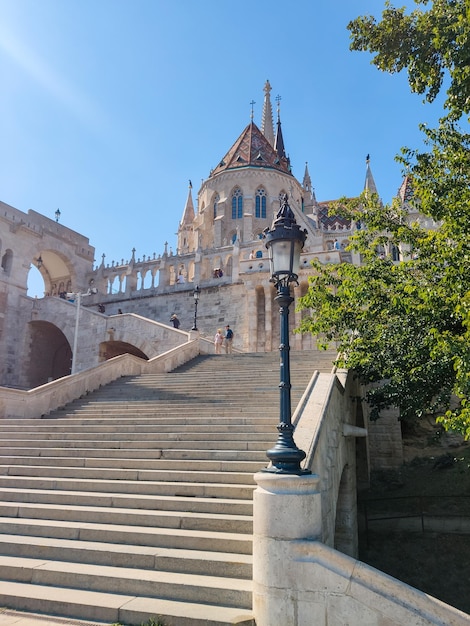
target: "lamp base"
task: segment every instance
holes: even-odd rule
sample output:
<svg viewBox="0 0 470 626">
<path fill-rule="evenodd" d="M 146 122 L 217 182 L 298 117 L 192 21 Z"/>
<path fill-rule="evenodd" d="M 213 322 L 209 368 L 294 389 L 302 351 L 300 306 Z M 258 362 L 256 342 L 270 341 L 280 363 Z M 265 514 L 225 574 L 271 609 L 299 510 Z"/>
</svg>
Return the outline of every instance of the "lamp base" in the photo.
<svg viewBox="0 0 470 626">
<path fill-rule="evenodd" d="M 273 465 L 262 470 L 267 472 L 299 475 L 310 474 L 310 470 L 301 468 L 300 463 L 306 458 L 306 453 L 298 448 L 295 443 L 292 436 L 293 430 L 292 426 L 283 424 L 278 425 L 279 435 L 278 440 L 273 448 L 267 451 L 267 456 Z"/>
</svg>

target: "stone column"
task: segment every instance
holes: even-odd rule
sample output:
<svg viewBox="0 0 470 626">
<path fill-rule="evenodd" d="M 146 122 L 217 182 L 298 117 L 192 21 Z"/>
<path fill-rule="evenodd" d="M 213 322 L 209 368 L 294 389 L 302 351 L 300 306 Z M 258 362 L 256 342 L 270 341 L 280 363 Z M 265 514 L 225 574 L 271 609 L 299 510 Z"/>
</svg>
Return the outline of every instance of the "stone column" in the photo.
<svg viewBox="0 0 470 626">
<path fill-rule="evenodd" d="M 265 294 L 265 347 L 266 352 L 270 352 L 273 351 L 272 330 L 272 311 L 273 301 L 270 284 L 269 284 L 264 288 Z"/>
<path fill-rule="evenodd" d="M 301 296 L 301 290 L 299 286 L 295 286 L 293 290 L 294 301 L 292 307 L 293 321 L 293 325 L 295 329 L 300 325 L 302 317 L 302 311 L 296 311 L 296 307 L 298 300 Z M 291 349 L 298 351 L 302 350 L 302 335 L 298 333 L 290 333 L 291 341 Z"/>
<path fill-rule="evenodd" d="M 244 345 L 249 352 L 257 352 L 257 335 L 258 337 L 257 328 L 258 323 L 257 306 L 257 292 L 252 280 L 245 283 L 247 289 L 245 325 L 244 324 L 243 333 L 245 338 Z"/>
<path fill-rule="evenodd" d="M 303 570 L 295 560 L 294 551 L 297 540 L 318 540 L 321 536 L 321 494 L 319 490 L 319 476 L 314 474 L 300 476 L 259 472 L 254 477 L 258 486 L 254 493 L 253 579 L 253 609 L 257 626 L 272 626 L 276 624 L 284 626 L 299 626 L 297 619 L 297 603 L 306 583 L 301 580 L 300 572 Z"/>
</svg>

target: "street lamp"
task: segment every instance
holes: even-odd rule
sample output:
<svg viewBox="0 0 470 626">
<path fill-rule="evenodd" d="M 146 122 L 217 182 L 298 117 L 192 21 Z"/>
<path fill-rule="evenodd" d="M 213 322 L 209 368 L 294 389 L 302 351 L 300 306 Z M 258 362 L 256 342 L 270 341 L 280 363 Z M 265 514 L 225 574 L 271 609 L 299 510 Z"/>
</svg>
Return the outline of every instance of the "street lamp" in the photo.
<svg viewBox="0 0 470 626">
<path fill-rule="evenodd" d="M 72 359 L 71 370 L 71 374 L 75 374 L 77 369 L 77 359 L 78 341 L 79 325 L 81 305 L 81 299 L 83 296 L 87 296 L 96 294 L 98 290 L 95 288 L 89 288 L 86 293 L 76 292 L 78 293 L 67 293 L 67 298 L 76 298 L 76 310 L 75 325 L 73 346 Z"/>
<path fill-rule="evenodd" d="M 59 222 L 60 216 L 61 214 L 60 209 L 57 209 L 55 212 L 56 223 L 57 222 Z"/>
<path fill-rule="evenodd" d="M 279 435 L 275 446 L 266 453 L 272 465 L 263 471 L 286 474 L 305 474 L 311 471 L 301 469 L 300 464 L 306 456 L 305 452 L 296 447 L 293 437 L 294 428 L 291 421 L 291 384 L 290 380 L 289 307 L 294 299 L 290 294 L 290 283 L 297 283 L 298 276 L 296 272 L 300 262 L 300 256 L 307 234 L 307 230 L 302 230 L 296 222 L 294 214 L 288 203 L 288 195 L 284 194 L 280 202 L 280 208 L 270 229 L 266 228 L 264 232 L 265 245 L 268 250 L 271 270 L 271 280 L 278 291 L 274 301 L 279 304 L 280 318 L 280 422 L 277 427 Z"/>
<path fill-rule="evenodd" d="M 197 308 L 201 290 L 200 289 L 198 285 L 197 284 L 193 292 L 194 301 L 195 305 L 194 318 L 194 322 L 193 326 L 191 330 L 193 331 L 197 331 L 198 330 L 197 325 Z"/>
</svg>

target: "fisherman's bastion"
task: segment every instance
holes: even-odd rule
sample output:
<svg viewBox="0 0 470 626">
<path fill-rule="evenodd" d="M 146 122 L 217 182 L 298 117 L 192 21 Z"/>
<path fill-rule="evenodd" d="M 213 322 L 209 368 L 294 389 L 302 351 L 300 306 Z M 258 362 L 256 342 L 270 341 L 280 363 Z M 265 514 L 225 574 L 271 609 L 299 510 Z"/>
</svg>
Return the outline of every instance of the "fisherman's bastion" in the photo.
<svg viewBox="0 0 470 626">
<path fill-rule="evenodd" d="M 41 624 L 139 624 L 173 626 L 448 626 L 466 626 L 470 616 L 360 561 L 358 491 L 369 483 L 371 469 L 395 470 L 403 464 L 403 445 L 397 412 L 393 407 L 372 423 L 355 373 L 335 367 L 336 351 L 318 351 L 315 337 L 295 332 L 303 313 L 285 304 L 306 294 L 314 258 L 324 264 L 361 263 L 361 258 L 347 249 L 354 230 L 366 227 L 329 213 L 330 201 L 317 201 L 307 165 L 301 182 L 293 176 L 282 133 L 279 107 L 274 125 L 269 80 L 265 83 L 261 126 L 251 120 L 206 179 L 194 197 L 191 183 L 178 227 L 175 251 L 170 244 L 158 255 L 100 263 L 88 238 L 32 210 L 25 213 L 0 201 L 0 603 L 2 624 L 23 624 L 15 610 L 37 613 Z M 305 237 L 297 283 L 273 284 L 264 231 L 283 220 L 293 229 L 292 214 Z M 214 333 L 227 325 L 234 329 L 233 353 L 214 355 Z M 34 265 L 44 280 L 44 297 L 28 297 L 28 275 Z M 367 156 L 364 181 L 358 183 L 358 192 L 378 193 Z M 398 197 L 414 219 L 407 177 L 398 189 Z M 376 250 L 400 263 L 399 249 Z"/>
<path fill-rule="evenodd" d="M 198 314 L 198 330 L 204 336 L 212 338 L 217 328 L 229 324 L 235 330 L 234 349 L 245 352 L 268 352 L 279 349 L 279 314 L 274 302 L 275 288 L 270 280 L 269 265 L 262 231 L 270 225 L 285 193 L 299 225 L 308 232 L 302 253 L 298 284 L 293 291 L 296 300 L 307 291 L 311 260 L 315 258 L 323 263 L 360 262 L 359 258 L 344 249 L 357 225 L 328 214 L 328 202 L 317 201 L 307 165 L 301 182 L 293 176 L 282 133 L 279 110 L 274 125 L 269 80 L 264 87 L 264 101 L 260 128 L 252 119 L 201 185 L 194 202 L 191 182 L 178 228 L 176 250 L 167 244 L 161 254 L 150 257 L 124 259 L 105 264 L 104 256 L 100 263 L 88 238 L 32 210 L 25 213 L 0 202 L 0 385 L 25 389 L 40 385 L 71 373 L 74 342 L 77 353 L 75 371 L 91 367 L 118 354 L 128 353 L 148 359 L 161 351 L 161 345 L 137 332 L 119 332 L 112 315 L 131 313 L 168 326 L 171 314 L 176 314 L 184 330 L 193 328 L 194 290 L 198 285 L 201 293 Z M 54 313 L 47 301 L 62 298 L 72 300 L 81 293 L 81 308 L 97 314 L 76 324 L 75 306 Z M 44 300 L 27 297 L 28 273 L 33 263 L 38 268 L 44 281 Z M 312 336 L 293 334 L 291 350 L 315 349 L 316 343 Z M 358 194 L 365 189 L 378 193 L 367 156 L 364 182 L 358 183 Z M 290 321 L 292 328 L 298 325 L 301 313 L 292 311 Z M 400 191 L 405 201 L 406 181 Z M 99 313 L 97 305 L 104 305 L 105 313 Z"/>
</svg>

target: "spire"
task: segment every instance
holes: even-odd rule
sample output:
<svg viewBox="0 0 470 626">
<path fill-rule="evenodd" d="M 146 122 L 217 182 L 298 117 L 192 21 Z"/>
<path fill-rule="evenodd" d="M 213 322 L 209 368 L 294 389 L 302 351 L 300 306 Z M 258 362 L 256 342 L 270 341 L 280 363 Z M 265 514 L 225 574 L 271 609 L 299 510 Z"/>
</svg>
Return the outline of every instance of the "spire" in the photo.
<svg viewBox="0 0 470 626">
<path fill-rule="evenodd" d="M 305 170 L 302 184 L 304 191 L 305 191 L 309 194 L 311 201 L 312 199 L 315 203 L 316 201 L 315 192 L 312 186 L 311 180 L 308 168 L 308 164 L 306 161 L 305 166 Z"/>
<path fill-rule="evenodd" d="M 281 97 L 277 95 L 276 100 L 278 104 L 277 107 L 277 127 L 276 136 L 274 144 L 274 148 L 277 154 L 280 159 L 287 158 L 285 152 L 284 143 L 282 133 L 280 118 L 280 103 Z"/>
<path fill-rule="evenodd" d="M 370 167 L 370 156 L 369 153 L 366 157 L 366 177 L 364 187 L 364 191 L 369 191 L 374 194 L 378 194 L 376 186 Z"/>
<path fill-rule="evenodd" d="M 188 195 L 183 215 L 181 222 L 181 226 L 191 225 L 194 219 L 195 214 L 192 196 L 192 184 L 190 179 L 189 181 L 189 186 Z"/>
<path fill-rule="evenodd" d="M 268 79 L 264 86 L 264 90 L 265 94 L 263 107 L 262 118 L 261 131 L 268 141 L 274 148 L 274 139 L 273 120 L 271 103 L 270 99 L 270 95 L 271 87 Z"/>
</svg>

